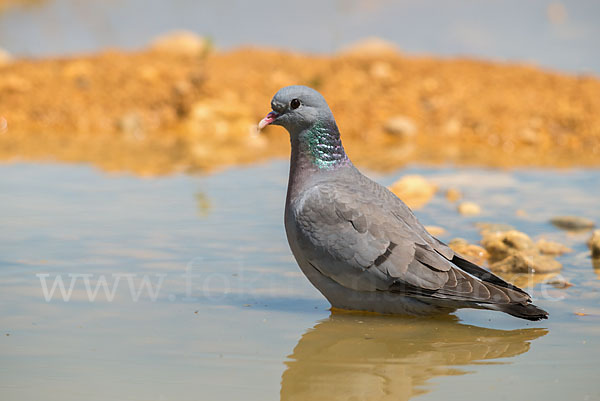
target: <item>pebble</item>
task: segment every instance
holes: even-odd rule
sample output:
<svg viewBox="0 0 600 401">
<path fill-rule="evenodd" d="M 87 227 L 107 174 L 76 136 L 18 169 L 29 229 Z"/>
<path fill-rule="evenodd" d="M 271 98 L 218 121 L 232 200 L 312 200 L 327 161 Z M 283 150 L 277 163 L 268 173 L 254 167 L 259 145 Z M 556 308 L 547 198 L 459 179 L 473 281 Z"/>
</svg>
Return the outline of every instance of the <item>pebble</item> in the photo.
<svg viewBox="0 0 600 401">
<path fill-rule="evenodd" d="M 477 204 L 473 202 L 467 201 L 460 203 L 458 207 L 458 210 L 461 215 L 468 216 L 472 216 L 479 215 L 481 212 L 481 207 Z"/>
<path fill-rule="evenodd" d="M 436 236 L 441 236 L 445 234 L 447 232 L 446 231 L 443 227 L 428 225 L 429 226 L 425 226 L 425 228 L 431 235 Z"/>
<path fill-rule="evenodd" d="M 76 81 L 88 77 L 92 74 L 93 69 L 93 65 L 90 64 L 90 62 L 82 60 L 72 60 L 65 64 L 62 69 L 61 73 L 64 78 Z"/>
<path fill-rule="evenodd" d="M 344 55 L 361 56 L 371 57 L 385 55 L 396 55 L 400 53 L 398 46 L 394 43 L 377 37 L 367 37 L 369 38 L 362 39 L 340 49 L 339 53 Z"/>
<path fill-rule="evenodd" d="M 15 74 L 10 74 L 8 75 L 2 76 L 2 91 L 18 93 L 26 93 L 30 91 L 33 87 L 30 81 Z"/>
<path fill-rule="evenodd" d="M 546 284 L 551 285 L 556 288 L 561 289 L 569 288 L 569 287 L 573 286 L 573 284 L 560 275 L 557 276 L 547 281 L 546 280 Z"/>
<path fill-rule="evenodd" d="M 454 188 L 450 188 L 446 191 L 445 196 L 448 201 L 453 202 L 460 200 L 462 198 L 462 194 L 459 189 Z"/>
<path fill-rule="evenodd" d="M 389 118 L 385 123 L 383 127 L 386 132 L 397 136 L 403 138 L 408 138 L 413 137 L 417 134 L 417 129 L 415 123 L 411 118 L 404 116 L 399 115 Z"/>
<path fill-rule="evenodd" d="M 142 134 L 143 130 L 143 125 L 141 120 L 138 114 L 134 113 L 127 113 L 119 118 L 116 122 L 119 131 L 127 135 L 131 139 L 141 139 Z"/>
<path fill-rule="evenodd" d="M 160 80 L 160 73 L 158 69 L 150 65 L 141 65 L 138 69 L 138 76 L 143 80 L 149 83 L 152 83 L 156 82 Z"/>
<path fill-rule="evenodd" d="M 562 229 L 571 230 L 585 230 L 593 228 L 596 224 L 591 220 L 583 217 L 573 216 L 558 216 L 551 219 L 551 223 L 557 227 Z"/>
<path fill-rule="evenodd" d="M 500 272 L 523 273 L 545 273 L 558 271 L 562 268 L 562 264 L 550 257 L 536 253 L 532 253 L 528 254 L 524 253 L 514 253 L 507 257 L 490 265 L 490 270 Z"/>
<path fill-rule="evenodd" d="M 504 232 L 485 232 L 483 235 L 482 244 L 489 254 L 490 266 L 491 270 L 500 272 L 523 273 L 547 273 L 560 270 L 562 267 L 561 263 L 555 260 L 550 256 L 542 254 L 528 235 L 516 230 L 512 230 Z"/>
<path fill-rule="evenodd" d="M 8 122 L 5 117 L 4 117 L 0 115 L 0 134 L 3 134 L 8 131 Z"/>
<path fill-rule="evenodd" d="M 429 181 L 421 175 L 406 175 L 401 178 L 392 184 L 389 189 L 407 204 L 411 208 L 417 209 L 428 203 L 437 191 L 437 186 Z"/>
<path fill-rule="evenodd" d="M 528 215 L 527 211 L 526 211 L 523 209 L 518 209 L 515 211 L 515 215 L 519 217 L 527 217 Z"/>
<path fill-rule="evenodd" d="M 151 42 L 150 47 L 151 49 L 156 51 L 176 53 L 197 56 L 203 55 L 211 50 L 211 46 L 210 41 L 195 33 L 190 31 L 181 30 L 177 30 L 160 35 Z"/>
<path fill-rule="evenodd" d="M 392 68 L 389 63 L 388 63 L 381 61 L 377 61 L 371 66 L 370 71 L 369 71 L 372 77 L 379 79 L 386 79 L 392 76 Z"/>
<path fill-rule="evenodd" d="M 5 50 L 1 48 L 0 49 L 0 66 L 5 65 L 11 63 L 13 59 L 11 55 Z"/>
<path fill-rule="evenodd" d="M 540 253 L 547 255 L 561 255 L 565 253 L 569 253 L 573 251 L 572 249 L 560 243 L 543 239 L 537 240 L 536 246 Z"/>
<path fill-rule="evenodd" d="M 592 235 L 587 242 L 587 244 L 590 249 L 592 256 L 592 258 L 596 259 L 600 259 L 600 229 L 594 231 Z"/>
<path fill-rule="evenodd" d="M 516 229 L 513 226 L 503 223 L 478 222 L 474 224 L 479 230 L 479 232 L 483 235 L 490 232 L 504 232 L 514 230 Z"/>
<path fill-rule="evenodd" d="M 530 237 L 524 233 L 514 230 L 509 231 L 501 232 L 484 232 L 481 243 L 490 255 L 490 261 L 494 262 L 502 260 L 516 252 L 529 251 L 538 251 Z"/>
<path fill-rule="evenodd" d="M 482 247 L 478 245 L 471 244 L 466 240 L 462 238 L 453 238 L 447 245 L 454 251 L 465 257 L 472 262 L 479 265 L 485 263 L 489 256 L 488 252 Z"/>
<path fill-rule="evenodd" d="M 519 139 L 524 143 L 528 145 L 534 145 L 538 144 L 540 139 L 538 133 L 534 130 L 530 128 L 525 128 L 520 132 Z"/>
</svg>

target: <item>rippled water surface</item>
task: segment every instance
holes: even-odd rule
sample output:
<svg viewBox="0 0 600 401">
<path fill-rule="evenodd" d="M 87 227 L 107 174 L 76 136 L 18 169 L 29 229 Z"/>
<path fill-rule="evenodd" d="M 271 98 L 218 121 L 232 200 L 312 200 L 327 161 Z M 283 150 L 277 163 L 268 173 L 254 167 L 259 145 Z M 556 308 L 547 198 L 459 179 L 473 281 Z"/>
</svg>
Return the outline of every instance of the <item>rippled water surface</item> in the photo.
<svg viewBox="0 0 600 401">
<path fill-rule="evenodd" d="M 417 213 L 425 223 L 443 226 L 448 232 L 444 241 L 460 235 L 474 242 L 480 240 L 474 221 L 506 222 L 534 237 L 542 235 L 572 247 L 575 251 L 558 259 L 565 265 L 561 274 L 575 286 L 561 290 L 539 282 L 532 290 L 538 304 L 550 312 L 550 320 L 533 323 L 486 311 L 462 311 L 446 318 L 414 319 L 352 314 L 330 314 L 327 303 L 300 273 L 286 245 L 282 219 L 288 163 L 275 162 L 254 167 L 232 169 L 208 176 L 176 176 L 153 179 L 103 173 L 89 166 L 15 163 L 0 165 L 0 399 L 5 400 L 176 400 L 367 399 L 371 400 L 422 399 L 509 399 L 584 400 L 600 399 L 600 385 L 597 380 L 600 355 L 600 270 L 594 270 L 585 242 L 590 233 L 571 234 L 552 227 L 547 221 L 554 215 L 576 214 L 600 221 L 600 171 L 503 171 L 479 169 L 410 168 L 385 176 L 371 175 L 387 185 L 404 173 L 421 173 L 444 187 L 459 187 L 468 199 L 478 202 L 485 212 L 479 217 L 461 218 L 441 194 Z M 53 287 L 58 278 L 64 282 L 65 294 Z"/>
</svg>

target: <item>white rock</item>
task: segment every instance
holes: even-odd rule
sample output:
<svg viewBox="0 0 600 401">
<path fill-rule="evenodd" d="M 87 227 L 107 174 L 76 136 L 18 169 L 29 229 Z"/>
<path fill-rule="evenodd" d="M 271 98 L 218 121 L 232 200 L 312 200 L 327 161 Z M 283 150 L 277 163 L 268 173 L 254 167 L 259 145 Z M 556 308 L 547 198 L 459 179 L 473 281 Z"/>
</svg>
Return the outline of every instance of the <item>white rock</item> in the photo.
<svg viewBox="0 0 600 401">
<path fill-rule="evenodd" d="M 192 55 L 201 55 L 210 50 L 210 42 L 205 38 L 198 35 L 193 32 L 180 30 L 167 33 L 159 36 L 151 42 L 150 48 L 157 51 L 168 52 Z"/>
<path fill-rule="evenodd" d="M 437 236 L 441 236 L 445 234 L 446 232 L 446 230 L 442 227 L 430 225 L 426 225 L 425 228 L 430 234 L 437 237 Z"/>
<path fill-rule="evenodd" d="M 401 52 L 395 43 L 376 37 L 368 37 L 341 48 L 339 53 L 344 55 L 363 56 L 393 55 L 397 55 Z"/>
<path fill-rule="evenodd" d="M 13 61 L 13 57 L 5 50 L 1 48 L 0 49 L 0 66 L 7 64 L 8 64 Z"/>
<path fill-rule="evenodd" d="M 386 121 L 384 125 L 384 130 L 389 133 L 395 135 L 405 138 L 412 137 L 416 135 L 417 129 L 415 124 L 413 120 L 405 116 L 399 115 L 391 118 Z"/>
<path fill-rule="evenodd" d="M 466 201 L 459 204 L 458 209 L 459 213 L 466 216 L 471 216 L 478 215 L 481 213 L 481 209 L 479 205 L 473 202 L 467 201 Z"/>
<path fill-rule="evenodd" d="M 419 208 L 426 204 L 433 197 L 437 190 L 437 186 L 426 179 L 422 176 L 418 175 L 406 175 L 392 184 L 389 189 L 407 204 L 410 208 Z"/>
</svg>

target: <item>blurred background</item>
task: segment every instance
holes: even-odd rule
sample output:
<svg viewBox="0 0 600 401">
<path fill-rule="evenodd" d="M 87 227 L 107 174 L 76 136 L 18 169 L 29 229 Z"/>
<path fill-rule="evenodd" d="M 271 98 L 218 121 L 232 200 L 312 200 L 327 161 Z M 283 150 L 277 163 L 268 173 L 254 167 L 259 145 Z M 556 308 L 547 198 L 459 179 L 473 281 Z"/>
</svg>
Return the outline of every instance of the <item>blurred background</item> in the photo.
<svg viewBox="0 0 600 401">
<path fill-rule="evenodd" d="M 356 163 L 377 170 L 390 171 L 411 162 L 504 166 L 597 166 L 600 159 L 600 85 L 595 77 L 600 70 L 600 53 L 597 48 L 599 4 L 592 1 L 547 2 L 391 1 L 218 2 L 121 0 L 97 1 L 65 0 L 0 1 L 1 92 L 0 157 L 92 162 L 104 169 L 134 171 L 148 176 L 176 171 L 197 171 L 288 155 L 287 139 L 271 128 L 262 136 L 249 135 L 268 109 L 270 97 L 283 85 L 306 84 L 322 92 L 335 112 L 346 146 Z"/>
<path fill-rule="evenodd" d="M 539 65 L 546 68 L 577 73 L 600 73 L 600 53 L 596 39 L 600 34 L 597 18 L 600 13 L 600 4 L 592 0 L 545 1 L 535 0 L 524 2 L 515 0 L 478 2 L 469 0 L 426 1 L 355 0 L 284 2 L 261 0 L 252 2 L 229 0 L 222 1 L 98 0 L 3 0 L 0 4 L 0 47 L 20 56 L 53 56 L 95 51 L 109 47 L 136 49 L 144 47 L 151 38 L 175 29 L 185 29 L 211 38 L 218 49 L 229 50 L 244 45 L 263 46 L 289 50 L 329 54 L 364 37 L 375 36 L 394 42 L 404 52 L 445 56 L 468 56 L 499 61 L 517 61 Z"/>
<path fill-rule="evenodd" d="M 0 400 L 195 400 L 200 399 L 289 400 L 330 399 L 407 400 L 488 399 L 600 400 L 597 370 L 600 353 L 600 209 L 600 2 L 591 0 L 413 1 L 359 0 L 317 1 L 0 0 Z M 433 234 L 464 255 L 532 293 L 535 303 L 550 312 L 549 321 L 525 323 L 499 313 L 465 310 L 444 318 L 423 319 L 330 313 L 328 303 L 301 274 L 288 248 L 282 222 L 288 173 L 289 137 L 281 127 L 268 127 L 258 135 L 255 124 L 270 111 L 270 99 L 280 87 L 292 84 L 306 84 L 320 91 L 331 105 L 349 156 L 363 172 L 399 195 Z"/>
</svg>

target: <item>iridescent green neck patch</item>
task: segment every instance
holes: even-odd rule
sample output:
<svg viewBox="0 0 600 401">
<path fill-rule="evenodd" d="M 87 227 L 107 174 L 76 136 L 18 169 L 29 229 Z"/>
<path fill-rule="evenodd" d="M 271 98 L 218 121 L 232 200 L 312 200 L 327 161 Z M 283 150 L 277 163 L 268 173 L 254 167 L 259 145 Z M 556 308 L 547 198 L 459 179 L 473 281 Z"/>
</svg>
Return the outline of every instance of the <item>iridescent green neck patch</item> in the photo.
<svg viewBox="0 0 600 401">
<path fill-rule="evenodd" d="M 300 139 L 302 146 L 302 151 L 306 152 L 312 163 L 319 168 L 331 168 L 337 165 L 349 162 L 342 145 L 339 133 L 336 126 L 328 126 L 318 121 L 314 126 L 304 132 Z"/>
</svg>

